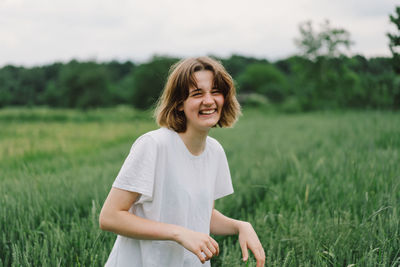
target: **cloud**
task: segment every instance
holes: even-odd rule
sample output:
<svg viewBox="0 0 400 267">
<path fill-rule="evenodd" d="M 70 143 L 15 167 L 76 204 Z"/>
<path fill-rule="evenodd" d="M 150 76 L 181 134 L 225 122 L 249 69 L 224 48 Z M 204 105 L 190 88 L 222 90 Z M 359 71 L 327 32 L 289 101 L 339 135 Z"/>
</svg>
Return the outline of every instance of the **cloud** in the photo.
<svg viewBox="0 0 400 267">
<path fill-rule="evenodd" d="M 339 0 L 334 2 L 326 0 L 307 0 L 271 2 L 260 0 L 239 1 L 235 0 L 202 1 L 188 0 L 150 0 L 146 1 L 126 0 L 111 1 L 101 0 L 38 0 L 34 1 L 24 0 L 0 0 L 0 66 L 8 63 L 29 65 L 47 63 L 57 60 L 67 61 L 73 58 L 83 59 L 96 58 L 103 60 L 116 58 L 121 59 L 145 60 L 155 53 L 182 56 L 212 54 L 227 56 L 233 53 L 278 59 L 297 52 L 292 40 L 298 35 L 298 24 L 303 21 L 312 19 L 316 24 L 330 18 L 331 25 L 345 28 L 351 33 L 356 43 L 353 49 L 367 55 L 383 54 L 389 55 L 385 33 L 389 30 L 388 14 L 394 12 L 395 0 Z"/>
</svg>

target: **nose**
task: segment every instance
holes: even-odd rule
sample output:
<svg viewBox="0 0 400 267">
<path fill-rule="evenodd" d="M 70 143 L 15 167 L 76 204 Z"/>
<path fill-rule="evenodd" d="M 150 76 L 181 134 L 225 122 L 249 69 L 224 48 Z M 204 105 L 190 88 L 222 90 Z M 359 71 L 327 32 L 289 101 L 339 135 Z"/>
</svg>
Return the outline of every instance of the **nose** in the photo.
<svg viewBox="0 0 400 267">
<path fill-rule="evenodd" d="M 203 104 L 207 106 L 212 105 L 214 102 L 214 100 L 210 92 L 209 92 L 205 94 L 203 100 Z"/>
</svg>

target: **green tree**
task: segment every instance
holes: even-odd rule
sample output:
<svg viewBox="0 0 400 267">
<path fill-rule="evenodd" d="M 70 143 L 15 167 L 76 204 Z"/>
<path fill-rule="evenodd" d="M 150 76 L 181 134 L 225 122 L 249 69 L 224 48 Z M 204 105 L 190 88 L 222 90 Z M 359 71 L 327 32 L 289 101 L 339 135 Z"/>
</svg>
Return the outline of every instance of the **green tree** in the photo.
<svg viewBox="0 0 400 267">
<path fill-rule="evenodd" d="M 304 22 L 299 24 L 300 37 L 295 39 L 295 43 L 301 51 L 302 55 L 307 58 L 311 60 L 316 60 L 319 56 L 333 57 L 337 57 L 343 54 L 342 49 L 348 50 L 353 43 L 350 38 L 350 33 L 346 30 L 342 28 L 333 28 L 330 23 L 329 20 L 325 20 L 320 26 L 320 30 L 315 32 L 311 21 Z"/>
<path fill-rule="evenodd" d="M 110 78 L 110 89 L 111 97 L 110 101 L 114 104 L 131 104 L 132 100 L 132 95 L 134 90 L 132 77 L 135 70 L 135 64 L 129 61 L 123 62 L 125 63 L 120 63 L 116 61 L 112 61 L 105 64 L 106 69 L 108 74 Z"/>
<path fill-rule="evenodd" d="M 394 69 L 396 73 L 400 74 L 400 6 L 398 6 L 397 8 L 396 6 L 395 14 L 389 16 L 391 22 L 395 25 L 397 29 L 397 33 L 388 33 L 387 36 L 388 36 L 390 41 L 389 46 L 391 52 L 393 56 L 393 63 Z"/>
<path fill-rule="evenodd" d="M 0 70 L 0 106 L 9 105 L 31 105 L 40 104 L 40 96 L 44 90 L 46 86 L 46 79 L 45 75 L 44 68 L 40 67 L 27 68 L 21 67 L 7 66 Z"/>
<path fill-rule="evenodd" d="M 87 62 L 81 63 L 74 60 L 64 66 L 61 70 L 58 78 L 55 83 L 49 83 L 46 91 L 46 97 L 47 101 L 56 101 L 55 106 L 60 106 L 86 108 L 109 105 L 109 82 L 107 73 L 105 67 L 94 62 Z"/>
<path fill-rule="evenodd" d="M 133 71 L 135 67 L 135 64 L 130 61 L 126 61 L 122 63 L 119 62 L 115 60 L 101 64 L 105 66 L 107 72 L 111 82 L 115 83 L 119 82 Z"/>
<path fill-rule="evenodd" d="M 257 93 L 265 96 L 273 102 L 281 102 L 285 98 L 286 94 L 287 85 L 285 77 L 283 73 L 273 65 L 269 64 L 254 63 L 254 64 L 249 65 L 243 73 L 237 79 L 239 87 L 239 91 L 242 93 Z"/>
<path fill-rule="evenodd" d="M 239 55 L 234 54 L 229 57 L 229 58 L 225 59 L 221 59 L 221 61 L 223 65 L 230 74 L 233 77 L 237 77 L 246 70 L 247 66 L 251 64 L 258 63 L 262 63 L 266 64 L 269 62 L 265 59 L 259 59 L 251 57 L 247 57 Z"/>
<path fill-rule="evenodd" d="M 163 89 L 165 83 L 167 78 L 168 72 L 172 64 L 174 64 L 178 59 L 174 58 L 159 56 L 155 56 L 151 61 L 140 65 L 136 69 L 133 74 L 132 81 L 134 90 L 132 97 L 132 104 L 136 107 L 142 109 L 146 109 L 151 107 L 155 103 Z"/>
<path fill-rule="evenodd" d="M 349 106 L 356 102 L 354 99 L 360 94 L 360 80 L 357 74 L 347 67 L 345 63 L 346 59 L 344 55 L 344 50 L 348 50 L 353 43 L 350 38 L 350 33 L 342 28 L 333 28 L 327 19 L 320 27 L 319 31 L 314 30 L 313 26 L 311 21 L 301 23 L 299 27 L 300 37 L 295 39 L 295 43 L 298 47 L 302 55 L 307 61 L 295 60 L 298 79 L 295 95 L 300 99 L 303 109 L 308 110 L 313 109 L 340 108 Z"/>
<path fill-rule="evenodd" d="M 8 65 L 7 65 L 0 70 L 0 107 L 1 107 L 14 104 L 14 99 L 15 91 L 16 93 L 18 87 L 19 79 L 18 80 L 20 68 L 14 66 Z"/>
<path fill-rule="evenodd" d="M 392 60 L 393 68 L 396 73 L 400 75 L 400 6 L 397 6 L 394 15 L 390 15 L 389 17 L 391 22 L 395 25 L 397 29 L 397 33 L 388 33 L 389 41 L 390 39 L 389 47 L 392 54 Z M 394 81 L 395 92 L 394 97 L 394 108 L 396 109 L 400 109 L 400 76 L 398 75 L 397 76 Z"/>
</svg>

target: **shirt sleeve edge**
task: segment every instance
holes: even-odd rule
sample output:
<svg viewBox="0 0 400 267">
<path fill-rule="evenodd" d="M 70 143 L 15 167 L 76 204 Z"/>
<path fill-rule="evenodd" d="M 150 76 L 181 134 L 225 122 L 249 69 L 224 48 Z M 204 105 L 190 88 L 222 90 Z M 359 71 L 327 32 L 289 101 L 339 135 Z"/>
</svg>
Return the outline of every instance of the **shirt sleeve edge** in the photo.
<svg viewBox="0 0 400 267">
<path fill-rule="evenodd" d="M 215 195 L 214 198 L 214 200 L 216 200 L 232 194 L 234 193 L 234 190 L 231 190 L 229 191 Z"/>
<path fill-rule="evenodd" d="M 122 185 L 117 183 L 114 183 L 112 186 L 112 187 L 124 190 L 141 194 L 147 196 L 151 198 L 152 196 L 152 192 L 151 192 L 148 190 L 147 190 L 133 186 Z"/>
</svg>

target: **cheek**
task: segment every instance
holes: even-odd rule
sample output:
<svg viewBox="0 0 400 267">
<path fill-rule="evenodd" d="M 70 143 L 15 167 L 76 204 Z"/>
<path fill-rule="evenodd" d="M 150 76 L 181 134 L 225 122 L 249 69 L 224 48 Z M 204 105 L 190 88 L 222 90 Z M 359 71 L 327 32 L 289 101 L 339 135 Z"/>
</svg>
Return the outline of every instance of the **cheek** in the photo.
<svg viewBox="0 0 400 267">
<path fill-rule="evenodd" d="M 188 106 L 190 106 L 190 109 L 197 109 L 201 106 L 202 102 L 202 100 L 200 99 L 193 99 Z"/>
<path fill-rule="evenodd" d="M 224 98 L 225 97 L 221 96 L 219 98 L 218 96 L 217 102 L 219 107 L 220 107 L 221 109 L 224 104 Z"/>
<path fill-rule="evenodd" d="M 197 105 L 196 101 L 189 101 L 185 103 L 184 107 L 185 115 L 187 116 L 194 112 L 197 112 L 198 108 L 198 103 Z"/>
</svg>

